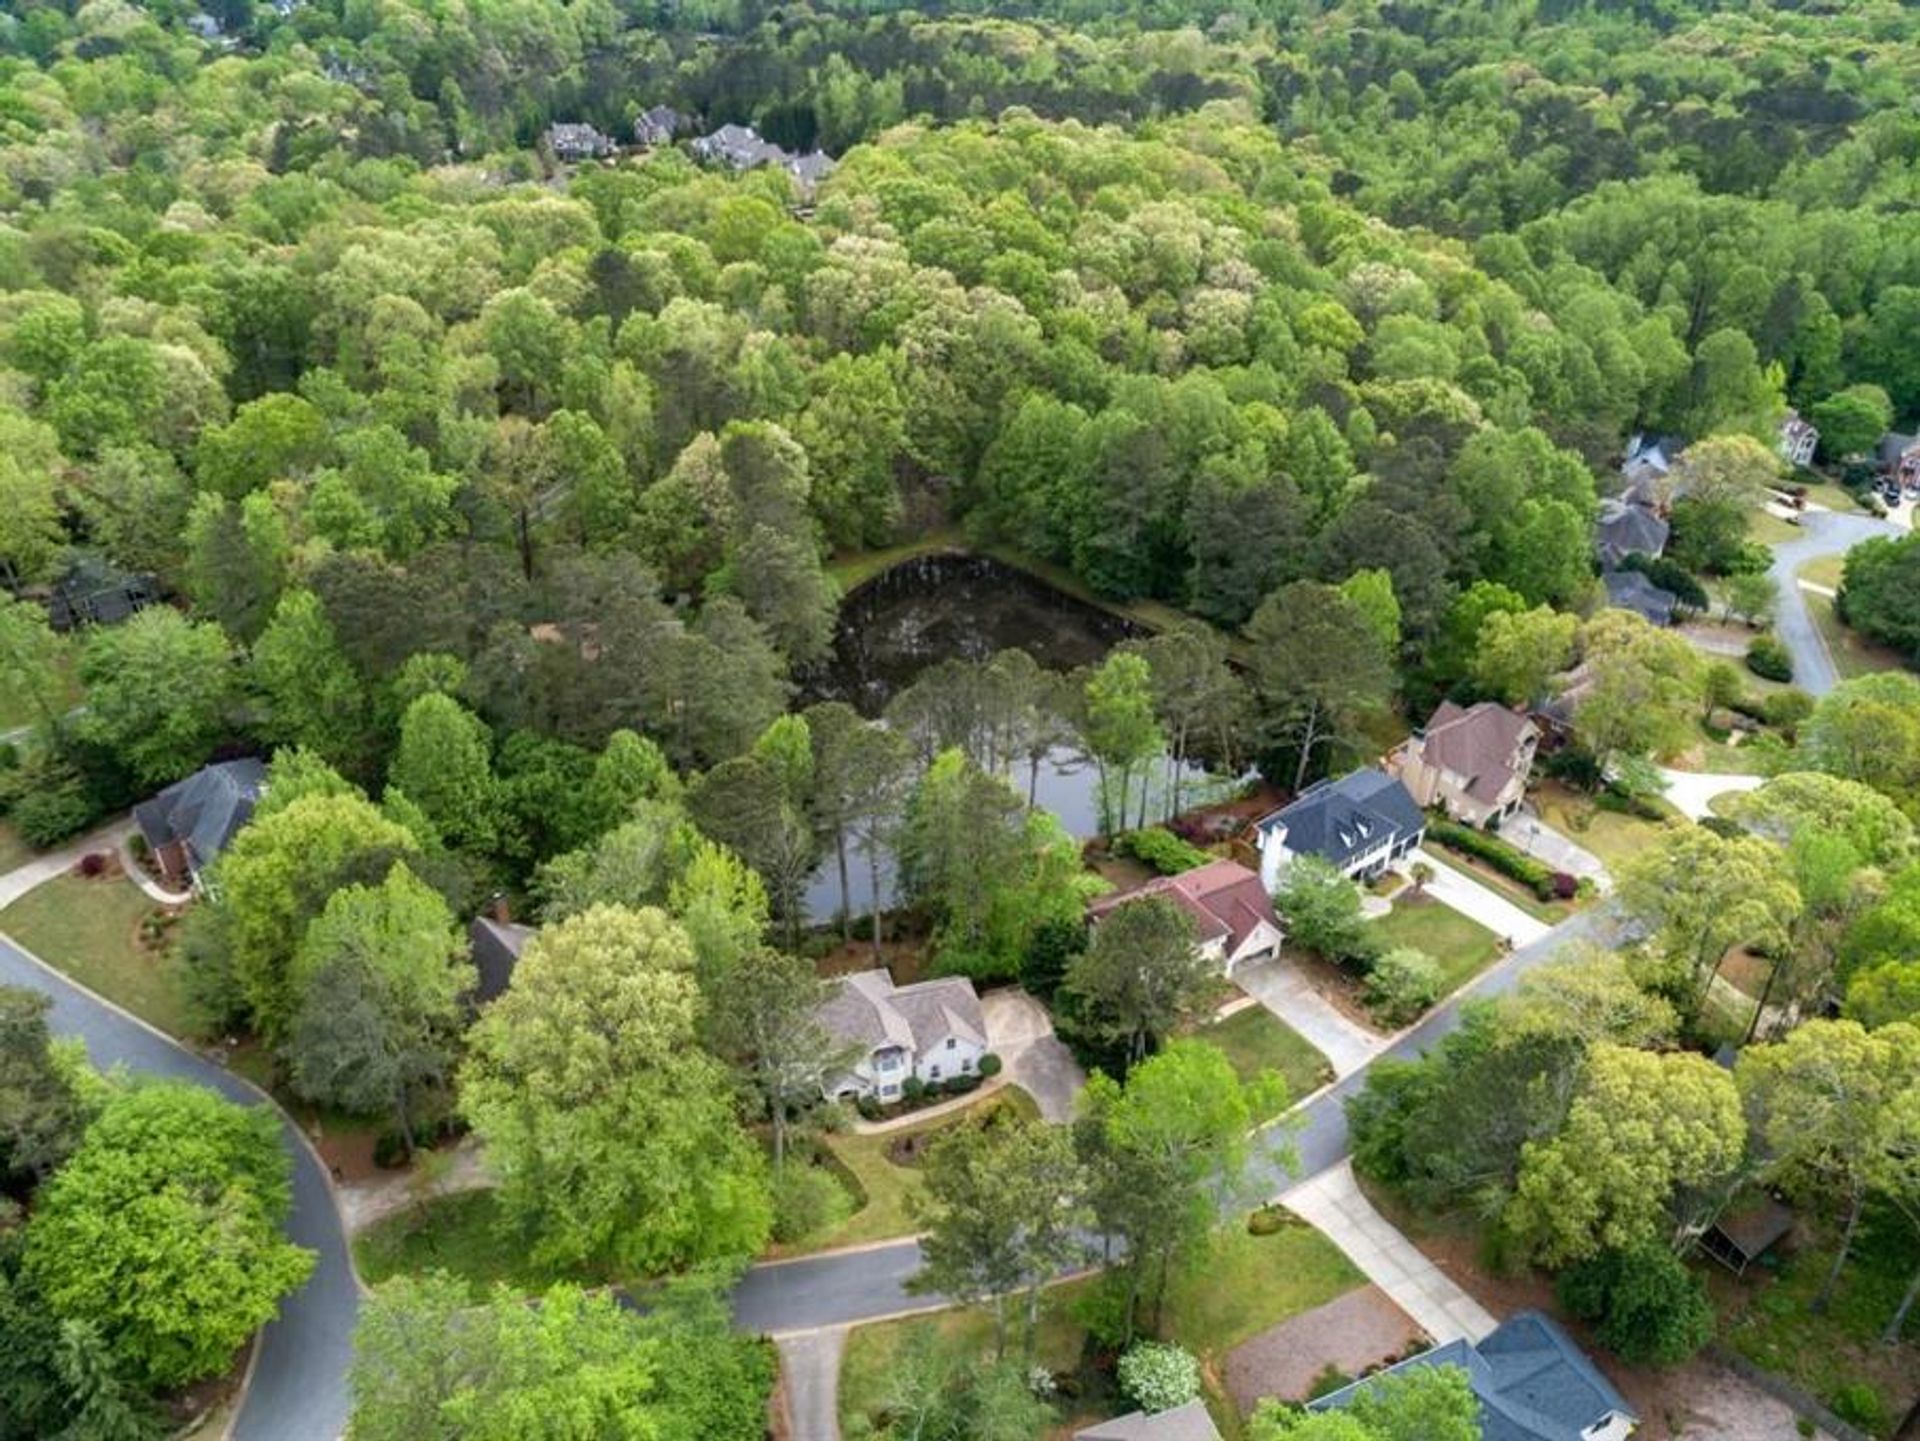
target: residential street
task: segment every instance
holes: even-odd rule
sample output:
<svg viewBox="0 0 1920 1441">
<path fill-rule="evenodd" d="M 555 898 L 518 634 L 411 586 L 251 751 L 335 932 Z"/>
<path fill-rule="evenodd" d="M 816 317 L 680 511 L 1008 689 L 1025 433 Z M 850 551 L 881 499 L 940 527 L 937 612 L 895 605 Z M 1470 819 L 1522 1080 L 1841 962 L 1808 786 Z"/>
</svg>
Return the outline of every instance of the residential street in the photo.
<svg viewBox="0 0 1920 1441">
<path fill-rule="evenodd" d="M 1820 510 L 1805 512 L 1800 518 L 1801 536 L 1774 548 L 1774 561 L 1768 573 L 1776 583 L 1778 594 L 1774 623 L 1776 632 L 1792 654 L 1795 685 L 1816 697 L 1828 693 L 1839 678 L 1825 643 L 1814 624 L 1794 575 L 1800 567 L 1817 558 L 1843 553 L 1861 541 L 1877 535 L 1896 536 L 1905 533 L 1893 524 L 1863 515 Z"/>
<path fill-rule="evenodd" d="M 294 1205 L 288 1231 L 294 1241 L 317 1252 L 316 1269 L 307 1284 L 283 1303 L 280 1317 L 261 1331 L 251 1384 L 229 1435 L 237 1441 L 333 1441 L 343 1430 L 349 1410 L 346 1377 L 359 1296 L 339 1218 L 318 1160 L 282 1117 L 283 1138 L 293 1162 Z M 82 1038 L 96 1066 L 121 1064 L 144 1074 L 196 1081 L 246 1105 L 263 1104 L 265 1099 L 249 1085 L 83 991 L 0 936 L 0 982 L 42 990 L 54 998 L 50 1024 L 56 1034 Z"/>
</svg>

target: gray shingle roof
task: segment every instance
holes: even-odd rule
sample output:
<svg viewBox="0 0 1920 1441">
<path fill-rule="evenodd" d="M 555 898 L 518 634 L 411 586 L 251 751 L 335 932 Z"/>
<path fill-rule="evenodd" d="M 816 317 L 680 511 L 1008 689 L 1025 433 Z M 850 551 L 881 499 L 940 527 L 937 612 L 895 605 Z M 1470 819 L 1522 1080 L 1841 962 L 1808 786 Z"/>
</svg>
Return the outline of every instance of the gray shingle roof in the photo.
<svg viewBox="0 0 1920 1441">
<path fill-rule="evenodd" d="M 496 998 L 508 989 L 519 958 L 527 944 L 536 933 L 535 928 L 482 916 L 475 919 L 469 929 L 470 948 L 477 975 L 473 997 L 476 1002 L 483 1004 Z"/>
<path fill-rule="evenodd" d="M 888 971 L 877 969 L 844 976 L 818 1014 L 822 1027 L 834 1038 L 869 1050 L 889 1044 L 922 1052 L 934 1050 L 949 1036 L 959 1037 L 983 1046 L 987 1043 L 983 1011 L 970 982 L 954 976 L 896 988 Z"/>
<path fill-rule="evenodd" d="M 1671 622 L 1678 600 L 1674 594 L 1656 585 L 1639 571 L 1610 571 L 1603 576 L 1609 606 L 1633 612 L 1655 624 L 1664 626 Z"/>
<path fill-rule="evenodd" d="M 1456 1340 L 1386 1369 L 1391 1373 L 1414 1367 L 1453 1365 L 1463 1368 L 1481 1405 L 1480 1425 L 1483 1441 L 1581 1441 L 1584 1431 L 1615 1413 L 1634 1420 L 1633 1410 L 1580 1349 L 1552 1320 L 1540 1313 L 1529 1311 L 1515 1314 L 1475 1345 Z M 1308 1404 L 1315 1411 L 1342 1408 L 1371 1383 L 1371 1377 Z"/>
<path fill-rule="evenodd" d="M 1423 829 L 1424 816 L 1403 783 L 1376 768 L 1364 768 L 1337 779 L 1316 783 L 1287 806 L 1262 819 L 1257 826 L 1263 834 L 1276 826 L 1286 827 L 1285 847 L 1296 854 L 1315 854 L 1341 868 L 1389 842 Z"/>
<path fill-rule="evenodd" d="M 1647 506 L 1620 499 L 1607 499 L 1600 503 L 1595 529 L 1595 549 L 1602 566 L 1609 569 L 1615 568 L 1631 554 L 1640 553 L 1656 558 L 1663 553 L 1670 534 L 1670 525 Z"/>
<path fill-rule="evenodd" d="M 248 758 L 210 765 L 134 808 L 134 818 L 149 846 L 156 848 L 184 840 L 194 869 L 210 866 L 249 819 L 265 784 L 266 770 L 259 760 Z"/>
<path fill-rule="evenodd" d="M 1221 1441 L 1203 1402 L 1196 1400 L 1176 1408 L 1152 1414 L 1137 1411 L 1075 1432 L 1075 1441 Z"/>
</svg>

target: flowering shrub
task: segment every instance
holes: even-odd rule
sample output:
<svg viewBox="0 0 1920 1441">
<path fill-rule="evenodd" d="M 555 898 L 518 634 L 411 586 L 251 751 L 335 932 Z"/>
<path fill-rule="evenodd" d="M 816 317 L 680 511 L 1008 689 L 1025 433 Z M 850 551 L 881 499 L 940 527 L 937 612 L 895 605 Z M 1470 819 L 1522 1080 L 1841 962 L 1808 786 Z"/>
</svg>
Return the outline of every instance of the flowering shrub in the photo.
<svg viewBox="0 0 1920 1441">
<path fill-rule="evenodd" d="M 1151 1414 L 1181 1406 L 1197 1397 L 1200 1389 L 1200 1371 L 1196 1358 L 1177 1345 L 1141 1341 L 1120 1357 L 1117 1369 L 1118 1380 L 1125 1394 L 1142 1410 Z"/>
</svg>

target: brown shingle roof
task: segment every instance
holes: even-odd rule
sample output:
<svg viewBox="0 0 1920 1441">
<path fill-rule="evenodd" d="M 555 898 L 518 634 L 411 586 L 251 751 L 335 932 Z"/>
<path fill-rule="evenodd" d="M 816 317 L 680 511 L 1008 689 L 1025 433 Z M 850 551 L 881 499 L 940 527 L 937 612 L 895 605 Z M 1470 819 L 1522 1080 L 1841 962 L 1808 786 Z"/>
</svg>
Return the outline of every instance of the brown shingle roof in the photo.
<svg viewBox="0 0 1920 1441">
<path fill-rule="evenodd" d="M 1428 764 L 1467 778 L 1466 792 L 1489 806 L 1497 802 L 1501 790 L 1518 775 L 1524 778 L 1517 763 L 1517 753 L 1528 733 L 1539 733 L 1527 718 L 1495 702 L 1480 702 L 1466 709 L 1446 700 L 1433 712 L 1418 743 Z"/>
</svg>

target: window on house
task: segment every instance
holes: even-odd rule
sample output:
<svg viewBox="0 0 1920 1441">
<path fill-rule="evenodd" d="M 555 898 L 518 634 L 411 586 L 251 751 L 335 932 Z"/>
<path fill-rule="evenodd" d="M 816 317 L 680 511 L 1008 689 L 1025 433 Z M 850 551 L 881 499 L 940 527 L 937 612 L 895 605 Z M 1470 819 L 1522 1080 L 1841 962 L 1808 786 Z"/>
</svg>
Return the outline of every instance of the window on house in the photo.
<svg viewBox="0 0 1920 1441">
<path fill-rule="evenodd" d="M 941 1068 L 937 1065 L 932 1065 L 929 1070 L 929 1079 L 936 1081 L 941 1078 Z"/>
<path fill-rule="evenodd" d="M 946 1039 L 945 1048 L 952 1051 L 956 1046 L 956 1042 L 955 1038 L 950 1037 Z"/>
</svg>

